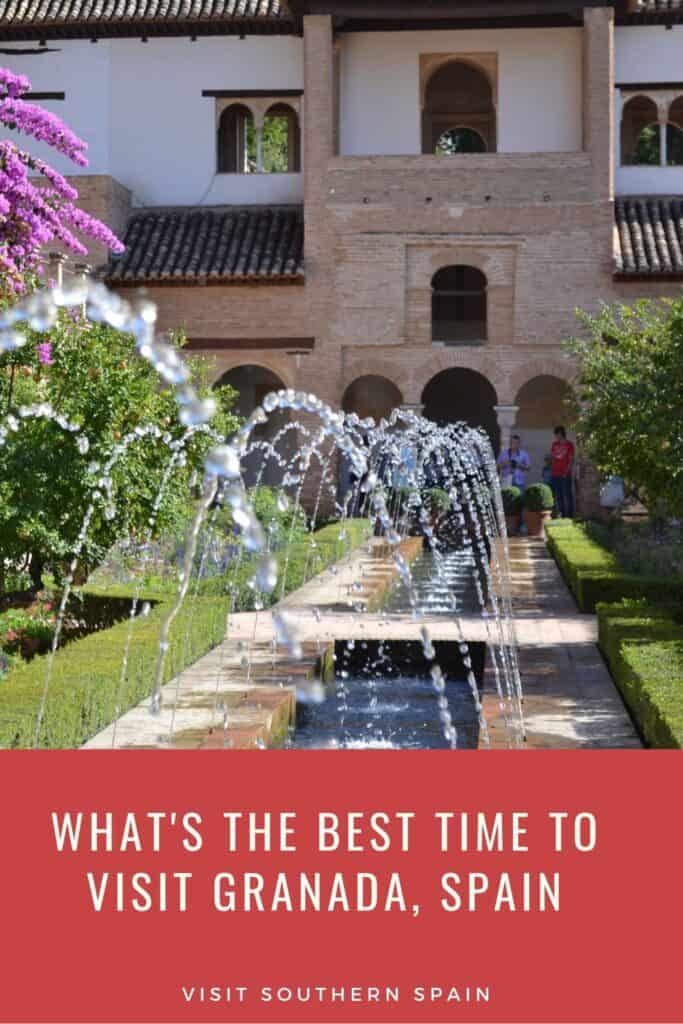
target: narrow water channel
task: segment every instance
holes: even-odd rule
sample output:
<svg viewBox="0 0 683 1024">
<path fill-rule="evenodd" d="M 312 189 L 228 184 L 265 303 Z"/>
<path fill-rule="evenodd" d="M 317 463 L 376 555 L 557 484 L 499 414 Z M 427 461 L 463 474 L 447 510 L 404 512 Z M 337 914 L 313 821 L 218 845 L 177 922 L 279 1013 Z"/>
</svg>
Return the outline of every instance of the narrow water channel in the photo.
<svg viewBox="0 0 683 1024">
<path fill-rule="evenodd" d="M 437 699 L 420 643 L 404 641 L 370 641 L 349 645 L 339 640 L 335 652 L 336 679 L 326 687 L 326 699 L 320 703 L 298 705 L 297 726 L 290 739 L 290 746 L 295 749 L 380 748 L 409 749 L 439 749 L 448 747 L 439 717 Z M 475 568 L 471 554 L 460 551 L 443 554 L 438 566 L 433 553 L 425 552 L 412 564 L 412 574 L 418 597 L 418 607 L 424 615 L 453 616 L 453 596 L 459 612 L 470 614 L 479 608 L 474 576 Z M 436 643 L 437 659 L 447 680 L 446 695 L 457 731 L 459 748 L 476 748 L 479 741 L 477 716 L 457 643 Z M 389 594 L 384 609 L 388 614 L 412 614 L 408 588 L 399 582 Z M 485 655 L 484 645 L 472 645 L 471 654 L 477 679 L 482 680 Z"/>
</svg>

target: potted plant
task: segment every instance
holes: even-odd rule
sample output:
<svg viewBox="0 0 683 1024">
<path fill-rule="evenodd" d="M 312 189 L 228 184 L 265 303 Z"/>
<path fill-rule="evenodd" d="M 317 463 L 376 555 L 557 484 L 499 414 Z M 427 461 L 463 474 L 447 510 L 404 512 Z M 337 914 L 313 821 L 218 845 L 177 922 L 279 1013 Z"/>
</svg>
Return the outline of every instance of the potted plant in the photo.
<svg viewBox="0 0 683 1024">
<path fill-rule="evenodd" d="M 520 488 L 513 486 L 504 486 L 501 491 L 502 500 L 508 535 L 512 536 L 518 533 L 521 521 L 523 501 L 523 497 Z"/>
<path fill-rule="evenodd" d="M 529 487 L 524 494 L 523 503 L 523 518 L 530 538 L 545 538 L 545 521 L 551 518 L 554 505 L 554 497 L 551 489 L 547 484 L 537 483 Z"/>
</svg>

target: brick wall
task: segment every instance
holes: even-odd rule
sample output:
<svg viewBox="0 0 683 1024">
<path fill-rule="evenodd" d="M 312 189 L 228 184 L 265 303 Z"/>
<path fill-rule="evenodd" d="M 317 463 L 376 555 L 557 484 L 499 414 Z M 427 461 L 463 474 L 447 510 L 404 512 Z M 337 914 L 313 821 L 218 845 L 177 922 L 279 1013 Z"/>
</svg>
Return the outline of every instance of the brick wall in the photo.
<svg viewBox="0 0 683 1024">
<path fill-rule="evenodd" d="M 304 129 L 306 265 L 306 286 L 241 286 L 153 287 L 148 292 L 161 308 L 161 327 L 183 327 L 192 339 L 315 337 L 314 352 L 298 358 L 267 347 L 210 351 L 217 376 L 233 366 L 254 363 L 271 368 L 285 384 L 311 391 L 338 407 L 348 384 L 367 373 L 385 377 L 397 386 L 405 403 L 419 403 L 426 384 L 440 370 L 463 366 L 481 373 L 494 385 L 499 405 L 514 405 L 521 386 L 543 373 L 571 382 L 575 370 L 564 354 L 563 341 L 577 331 L 576 306 L 595 311 L 601 301 L 678 294 L 680 284 L 613 282 L 612 138 L 613 12 L 608 7 L 584 10 L 584 151 L 577 153 L 471 155 L 461 162 L 433 156 L 340 157 L 335 155 L 335 60 L 331 17 L 304 17 Z M 488 342 L 482 347 L 438 348 L 431 344 L 431 278 L 440 267 L 461 262 L 480 268 L 488 279 Z M 110 178 L 78 178 L 84 206 L 120 231 L 128 211 L 129 193 Z M 581 483 L 584 508 L 593 508 L 595 481 L 587 468 Z M 315 484 L 306 498 L 314 501 Z"/>
</svg>

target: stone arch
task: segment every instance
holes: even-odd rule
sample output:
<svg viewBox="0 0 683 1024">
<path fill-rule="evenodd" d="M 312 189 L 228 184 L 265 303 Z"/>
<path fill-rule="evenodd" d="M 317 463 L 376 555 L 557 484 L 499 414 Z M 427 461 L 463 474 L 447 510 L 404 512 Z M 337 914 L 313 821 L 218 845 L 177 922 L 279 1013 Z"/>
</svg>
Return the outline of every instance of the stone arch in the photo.
<svg viewBox="0 0 683 1024">
<path fill-rule="evenodd" d="M 344 394 L 357 378 L 369 376 L 387 379 L 387 366 L 391 357 L 386 354 L 376 354 L 365 351 L 361 353 L 353 353 L 346 368 L 344 376 Z M 397 361 L 396 365 L 391 367 L 392 371 L 391 382 L 401 394 L 403 402 L 418 400 L 407 396 L 412 393 L 412 376 L 410 366 Z"/>
<path fill-rule="evenodd" d="M 683 94 L 673 99 L 670 105 L 668 113 L 668 122 L 683 129 Z"/>
<path fill-rule="evenodd" d="M 458 124 L 445 130 L 436 142 L 435 151 L 437 155 L 455 155 L 459 153 L 485 153 L 487 149 L 487 143 L 481 132 L 473 128 Z"/>
<path fill-rule="evenodd" d="M 403 396 L 401 390 L 389 379 L 385 376 L 377 374 L 365 374 L 355 378 L 346 388 L 342 400 L 342 409 L 348 413 L 354 412 L 362 419 L 370 416 L 377 422 L 382 418 L 388 418 L 393 409 L 403 404 Z"/>
<path fill-rule="evenodd" d="M 554 427 L 561 424 L 567 428 L 568 436 L 574 441 L 574 436 L 567 424 L 571 421 L 571 410 L 568 404 L 574 398 L 574 390 L 566 374 L 559 375 L 555 373 L 538 372 L 533 376 L 527 378 L 517 391 L 513 403 L 517 407 L 516 426 L 515 430 L 521 437 L 522 446 L 529 454 L 531 467 L 528 477 L 528 483 L 539 482 L 542 478 L 545 457 L 550 453 Z"/>
<path fill-rule="evenodd" d="M 262 171 L 269 173 L 292 173 L 299 172 L 301 168 L 300 122 L 298 114 L 292 105 L 283 101 L 277 101 L 267 109 L 264 116 L 262 134 Z M 280 140 L 280 145 L 275 146 L 277 151 L 271 152 L 273 142 L 271 129 L 275 127 L 277 121 L 283 122 L 285 138 Z"/>
<path fill-rule="evenodd" d="M 217 173 L 250 173 L 256 170 L 255 129 L 255 119 L 253 111 L 244 103 L 233 103 L 223 109 L 218 120 L 217 137 Z"/>
<path fill-rule="evenodd" d="M 511 283 L 512 269 L 512 254 L 508 251 L 493 250 L 482 245 L 458 244 L 437 246 L 431 249 L 423 266 L 427 266 L 432 277 L 443 268 L 455 265 L 466 265 L 477 269 L 486 277 L 488 286 L 506 286 Z"/>
<path fill-rule="evenodd" d="M 637 94 L 629 98 L 622 108 L 621 125 L 621 164 L 625 166 L 645 162 L 638 154 L 639 141 L 643 139 L 643 133 L 654 129 L 654 145 L 658 154 L 659 146 L 659 111 L 656 103 L 651 97 L 644 94 Z"/>
<path fill-rule="evenodd" d="M 233 353 L 217 352 L 212 353 L 211 349 L 207 350 L 209 357 L 213 357 L 215 361 L 211 375 L 211 385 L 216 386 L 225 375 L 238 368 L 247 365 L 264 370 L 280 379 L 281 383 L 279 387 L 290 388 L 295 387 L 296 382 L 293 368 L 285 363 L 284 359 L 280 361 L 263 357 L 257 353 L 250 353 L 246 362 L 244 353 L 238 350 Z"/>
<path fill-rule="evenodd" d="M 556 378 L 566 383 L 573 391 L 576 377 L 576 367 L 569 361 L 556 358 L 542 358 L 518 367 L 515 371 L 501 379 L 501 384 L 499 391 L 501 404 L 515 405 L 518 394 L 527 383 L 537 377 L 549 377 Z"/>
<path fill-rule="evenodd" d="M 223 372 L 213 386 L 218 387 L 226 385 L 234 387 L 239 394 L 233 408 L 240 417 L 246 418 L 260 405 L 267 394 L 285 388 L 285 383 L 276 372 L 255 362 L 246 363 L 242 362 Z M 255 451 L 243 461 L 243 475 L 246 486 L 253 486 L 259 477 L 262 483 L 271 486 L 276 486 L 280 483 L 283 473 L 275 460 L 269 459 L 264 463 L 263 452 Z M 267 422 L 256 427 L 252 435 L 253 440 L 273 443 L 276 436 L 290 421 L 290 412 L 278 410 L 269 415 Z M 290 431 L 277 445 L 277 451 L 284 459 L 289 459 L 296 450 L 296 431 Z"/>
<path fill-rule="evenodd" d="M 455 56 L 445 58 L 429 69 L 423 87 L 422 153 L 434 153 L 439 139 L 445 131 L 459 126 L 468 128 L 476 132 L 482 137 L 489 152 L 496 151 L 496 117 L 494 87 L 490 76 L 485 67 L 473 59 Z"/>
<path fill-rule="evenodd" d="M 500 442 L 500 433 L 495 408 L 498 403 L 498 395 L 494 386 L 488 378 L 476 370 L 462 366 L 454 366 L 436 373 L 427 383 L 422 392 L 422 400 L 426 417 L 442 425 L 462 421 L 474 427 L 482 427 L 490 437 L 494 450 L 498 450 Z"/>
</svg>

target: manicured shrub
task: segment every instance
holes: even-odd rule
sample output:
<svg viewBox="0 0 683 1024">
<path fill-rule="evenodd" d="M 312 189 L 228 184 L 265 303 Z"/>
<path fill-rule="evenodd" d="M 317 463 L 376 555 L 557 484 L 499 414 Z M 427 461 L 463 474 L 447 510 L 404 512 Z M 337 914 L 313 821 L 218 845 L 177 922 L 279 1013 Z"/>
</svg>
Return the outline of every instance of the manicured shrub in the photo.
<svg viewBox="0 0 683 1024">
<path fill-rule="evenodd" d="M 530 486 L 525 492 L 523 496 L 523 507 L 531 511 L 539 512 L 552 510 L 554 506 L 554 498 L 551 488 L 546 484 L 538 483 Z"/>
<path fill-rule="evenodd" d="M 583 612 L 594 612 L 598 602 L 617 602 L 624 598 L 645 598 L 654 603 L 670 605 L 683 604 L 683 581 L 671 580 L 628 572 L 621 567 L 616 557 L 591 538 L 583 525 L 567 520 L 557 520 L 547 525 L 547 544 Z"/>
<path fill-rule="evenodd" d="M 507 486 L 502 488 L 501 493 L 504 512 L 505 516 L 517 516 L 521 515 L 523 504 L 523 496 L 520 488 L 513 486 Z"/>
<path fill-rule="evenodd" d="M 125 610 L 126 620 L 69 644 L 55 653 L 45 713 L 38 741 L 39 747 L 79 747 L 119 715 L 150 694 L 158 650 L 159 628 L 175 595 L 169 592 L 143 591 L 139 596 L 140 602 L 150 601 L 151 612 L 130 622 L 128 616 L 132 594 L 129 588 L 118 585 L 104 591 L 88 590 L 73 599 L 100 621 L 108 614 L 115 620 Z M 228 592 L 224 578 L 207 580 L 207 587 L 187 598 L 173 624 L 165 669 L 166 681 L 174 677 L 223 640 L 228 613 L 234 599 L 237 610 L 253 607 L 254 592 L 247 584 L 255 573 L 256 561 L 253 557 L 242 562 L 234 577 L 235 593 Z M 0 747 L 30 747 L 34 744 L 36 723 L 48 665 L 47 656 L 38 656 L 28 663 L 14 660 L 0 669 Z M 292 591 L 368 538 L 372 527 L 367 520 L 353 520 L 343 524 L 332 524 L 291 546 L 285 581 L 285 594 Z M 121 680 L 125 645 L 129 644 L 126 675 Z M 273 603 L 280 598 L 281 580 L 268 602 Z"/>
<path fill-rule="evenodd" d="M 651 747 L 680 748 L 683 744 L 683 625 L 672 617 L 672 611 L 643 601 L 626 601 L 619 604 L 598 604 L 599 642 L 616 684 L 646 744 Z"/>
<path fill-rule="evenodd" d="M 117 709 L 124 712 L 149 694 L 158 650 L 159 627 L 169 605 L 161 601 L 147 616 L 119 623 L 108 630 L 95 633 L 62 648 L 55 653 L 47 701 L 38 743 L 42 747 L 77 747 L 116 718 Z M 48 667 L 46 655 L 13 665 L 0 682 L 0 747 L 29 747 L 34 745 L 37 718 Z M 224 598 L 192 598 L 187 601 L 173 624 L 165 674 L 169 680 L 223 639 L 229 599 Z M 122 663 L 130 629 L 127 672 L 122 682 Z"/>
</svg>

